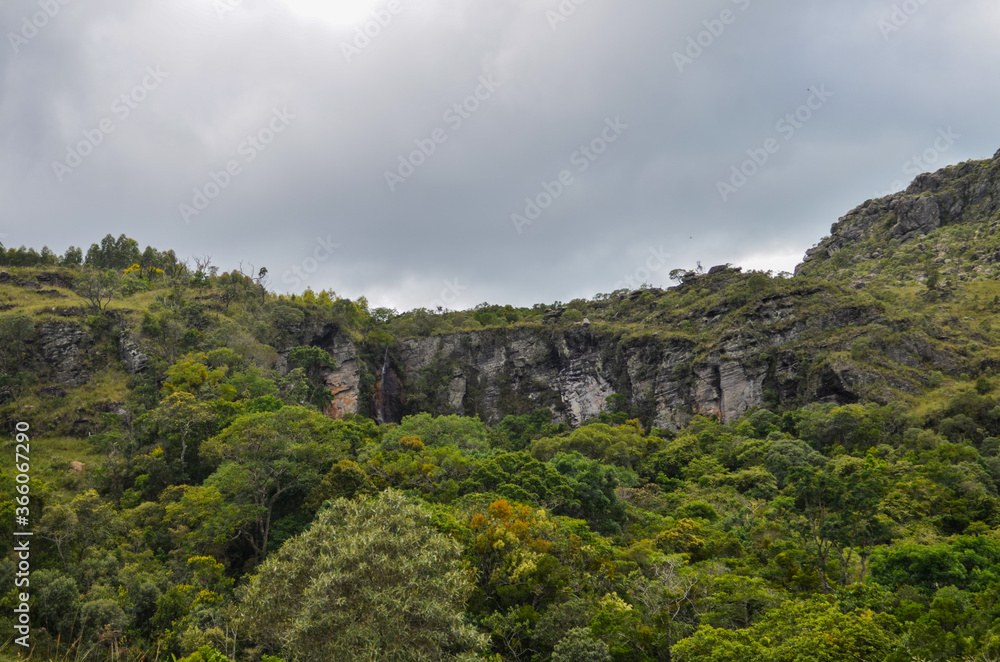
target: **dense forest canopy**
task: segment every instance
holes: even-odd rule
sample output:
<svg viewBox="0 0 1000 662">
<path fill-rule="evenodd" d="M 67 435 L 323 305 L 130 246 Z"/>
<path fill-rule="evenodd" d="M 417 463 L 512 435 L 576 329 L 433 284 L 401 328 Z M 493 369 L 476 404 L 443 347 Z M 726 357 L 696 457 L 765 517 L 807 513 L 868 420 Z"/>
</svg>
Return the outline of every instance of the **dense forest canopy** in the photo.
<svg viewBox="0 0 1000 662">
<path fill-rule="evenodd" d="M 4 555 L 0 623 L 6 633 L 0 659 L 24 659 L 30 652 L 12 642 L 20 591 L 31 590 L 31 659 L 56 660 L 463 660 L 582 662 L 1000 659 L 1000 338 L 992 325 L 1000 294 L 993 270 L 956 274 L 897 241 L 878 258 L 859 248 L 867 271 L 860 288 L 848 257 L 816 264 L 795 277 L 722 269 L 709 274 L 679 270 L 669 291 L 648 287 L 530 308 L 483 304 L 470 311 L 387 311 L 325 291 L 275 295 L 262 265 L 228 270 L 109 235 L 85 252 L 3 248 L 0 257 L 0 416 L 9 432 L 0 483 L 3 538 L 12 541 L 18 508 L 14 456 L 17 423 L 30 425 L 31 588 L 15 588 L 16 554 Z M 653 403 L 641 393 L 611 393 L 597 415 L 572 425 L 556 401 L 501 398 L 501 416 L 478 410 L 469 396 L 465 415 L 448 414 L 445 381 L 459 368 L 449 364 L 400 378 L 409 392 L 397 419 L 384 422 L 387 381 L 378 372 L 412 338 L 576 333 L 602 334 L 626 347 L 647 339 L 718 348 L 736 331 L 749 333 L 763 304 L 791 296 L 805 317 L 836 306 L 878 316 L 878 323 L 817 329 L 796 351 L 868 370 L 856 394 L 809 401 L 806 390 L 768 393 L 737 417 L 691 410 L 677 424 L 661 425 Z M 360 385 L 356 411 L 332 417 L 334 356 L 312 341 L 333 328 L 356 348 Z M 960 261 L 994 249 L 992 226 L 944 226 L 921 240 Z M 895 375 L 892 362 L 906 347 L 920 347 L 926 362 Z M 675 376 L 682 384 L 694 379 L 693 364 Z"/>
</svg>

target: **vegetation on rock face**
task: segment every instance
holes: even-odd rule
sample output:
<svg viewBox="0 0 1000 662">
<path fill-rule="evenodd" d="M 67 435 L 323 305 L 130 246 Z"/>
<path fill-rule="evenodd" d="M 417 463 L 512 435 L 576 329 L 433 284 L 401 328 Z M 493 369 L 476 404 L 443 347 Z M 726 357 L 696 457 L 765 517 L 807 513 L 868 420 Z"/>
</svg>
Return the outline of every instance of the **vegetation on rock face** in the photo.
<svg viewBox="0 0 1000 662">
<path fill-rule="evenodd" d="M 189 267 L 172 254 L 109 236 L 88 250 L 6 249 L 0 255 L 0 415 L 9 431 L 19 420 L 31 424 L 32 659 L 140 660 L 175 657 L 191 662 L 325 660 L 456 660 L 648 662 L 674 660 L 991 660 L 1000 657 L 1000 343 L 992 319 L 1000 303 L 991 256 L 999 251 L 995 161 L 958 166 L 918 180 L 907 192 L 862 206 L 844 218 L 793 278 L 723 269 L 706 274 L 679 272 L 677 288 L 623 292 L 528 309 L 484 305 L 468 312 L 387 311 L 325 292 L 282 297 L 267 292 L 266 269 L 220 273 L 206 259 Z M 768 373 L 760 405 L 731 421 L 694 414 L 670 429 L 653 426 L 647 393 L 612 393 L 602 413 L 571 430 L 557 405 L 542 391 L 534 401 L 501 384 L 497 421 L 446 414 L 446 379 L 464 366 L 448 363 L 406 378 L 412 416 L 381 425 L 357 414 L 331 420 L 329 378 L 343 360 L 360 362 L 359 398 L 373 400 L 383 356 L 413 339 L 441 335 L 484 352 L 519 334 L 561 341 L 588 334 L 637 362 L 656 346 L 684 347 L 691 359 L 673 370 L 684 388 L 701 359 L 730 351 L 735 337 L 753 339 L 753 357 Z M 12 462 L 0 466 L 0 528 L 10 540 L 16 507 Z M 312 342 L 332 328 L 350 341 L 357 354 L 334 356 Z M 0 593 L 0 627 L 10 634 L 17 591 L 9 579 Z M 834 371 L 857 377 L 848 394 L 823 382 Z M 15 556 L 0 559 L 3 578 L 15 577 Z M 788 378 L 789 365 L 808 366 Z"/>
</svg>

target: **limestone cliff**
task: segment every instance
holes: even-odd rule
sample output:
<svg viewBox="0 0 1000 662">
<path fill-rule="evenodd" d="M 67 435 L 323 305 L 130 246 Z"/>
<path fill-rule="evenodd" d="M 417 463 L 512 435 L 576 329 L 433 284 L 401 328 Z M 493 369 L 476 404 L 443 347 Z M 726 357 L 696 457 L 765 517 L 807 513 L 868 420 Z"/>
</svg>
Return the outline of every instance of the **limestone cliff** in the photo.
<svg viewBox="0 0 1000 662">
<path fill-rule="evenodd" d="M 754 407 L 798 398 L 846 403 L 860 399 L 860 373 L 853 364 L 824 364 L 821 369 L 794 351 L 800 338 L 812 324 L 801 318 L 788 327 L 787 302 L 777 299 L 764 305 L 759 328 L 727 332 L 719 342 L 704 346 L 684 337 L 656 332 L 634 338 L 581 326 L 558 330 L 535 328 L 488 331 L 404 340 L 399 348 L 399 360 L 405 371 L 411 402 L 407 409 L 466 415 L 477 414 L 492 424 L 507 415 L 547 406 L 562 420 L 575 426 L 605 410 L 608 395 L 623 394 L 633 411 L 643 411 L 655 426 L 678 429 L 696 413 L 730 421 Z M 870 315 L 839 311 L 832 319 L 812 321 L 839 328 L 864 323 Z M 768 333 L 768 311 L 774 324 L 786 327 L 777 333 Z"/>
<path fill-rule="evenodd" d="M 869 387 L 875 380 L 873 372 L 849 360 L 824 360 L 816 354 L 830 343 L 823 339 L 856 333 L 882 315 L 877 308 L 838 304 L 825 289 L 805 288 L 795 294 L 769 297 L 750 307 L 716 306 L 697 321 L 701 328 L 718 331 L 714 339 L 704 335 L 691 337 L 658 329 L 639 334 L 588 325 L 530 325 L 399 340 L 371 372 L 377 375 L 372 393 L 362 393 L 359 352 L 332 327 L 319 336 L 316 343 L 334 353 L 339 367 L 327 378 L 337 402 L 329 413 L 334 416 L 357 412 L 366 399 L 374 404 L 368 409 L 386 421 L 398 421 L 403 414 L 427 411 L 437 414 L 478 415 L 493 424 L 507 415 L 525 413 L 542 406 L 551 409 L 557 419 L 576 426 L 606 410 L 608 395 L 621 394 L 630 408 L 658 427 L 677 429 L 697 413 L 730 421 L 754 407 L 817 401 L 845 403 L 873 396 Z M 899 358 L 919 366 L 921 358 L 903 350 Z M 706 276 L 705 287 L 729 274 Z M 895 386 L 904 390 L 910 385 L 902 378 Z M 822 314 L 810 312 L 819 306 Z"/>
</svg>

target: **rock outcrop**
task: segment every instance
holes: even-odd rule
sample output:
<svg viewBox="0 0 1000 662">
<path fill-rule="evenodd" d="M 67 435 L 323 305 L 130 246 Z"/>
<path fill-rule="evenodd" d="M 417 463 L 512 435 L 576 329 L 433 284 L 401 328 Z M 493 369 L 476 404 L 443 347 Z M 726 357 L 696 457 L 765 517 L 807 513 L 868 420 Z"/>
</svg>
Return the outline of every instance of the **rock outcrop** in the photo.
<svg viewBox="0 0 1000 662">
<path fill-rule="evenodd" d="M 312 344 L 326 350 L 334 359 L 336 368 L 325 375 L 325 382 L 334 398 L 326 412 L 331 418 L 341 418 L 347 413 L 355 414 L 359 412 L 360 385 L 361 379 L 361 363 L 356 348 L 349 338 L 332 325 L 321 330 L 312 340 Z"/>
<path fill-rule="evenodd" d="M 126 328 L 119 333 L 118 342 L 119 357 L 126 370 L 130 374 L 135 374 L 141 371 L 147 366 L 149 359 L 147 355 L 141 351 L 138 344 L 133 336 Z"/>
<path fill-rule="evenodd" d="M 10 284 L 27 289 L 34 290 L 41 294 L 51 296 L 58 298 L 68 298 L 54 289 L 42 290 L 43 286 L 64 288 L 68 288 L 67 283 L 56 274 L 50 273 L 41 273 L 36 275 L 33 280 L 29 280 L 18 278 L 5 271 L 0 271 L 0 285 L 6 284 Z"/>
<path fill-rule="evenodd" d="M 615 392 L 605 374 L 603 352 L 597 336 L 582 326 L 562 334 L 548 334 L 526 329 L 459 334 L 406 340 L 401 343 L 400 362 L 406 374 L 410 392 L 422 394 L 427 402 L 420 405 L 446 412 L 463 415 L 478 414 L 492 423 L 508 414 L 543 406 L 554 406 L 565 420 L 575 424 L 602 411 L 604 398 Z"/>
<path fill-rule="evenodd" d="M 382 369 L 375 384 L 373 398 L 373 407 L 375 419 L 379 424 L 386 423 L 400 422 L 403 417 L 406 398 L 406 392 L 404 383 L 396 371 L 392 366 L 387 353 Z"/>
<path fill-rule="evenodd" d="M 805 258 L 796 270 L 796 274 L 809 273 L 814 264 L 830 258 L 838 252 L 873 236 L 877 237 L 885 247 L 892 241 L 905 242 L 915 240 L 943 226 L 971 222 L 979 222 L 996 217 L 1000 211 L 1000 151 L 992 159 L 966 162 L 931 173 L 918 175 L 906 190 L 883 198 L 867 201 L 844 216 L 831 229 L 831 235 L 807 251 Z"/>
<path fill-rule="evenodd" d="M 707 310 L 701 323 L 720 330 L 715 340 L 699 341 L 661 329 L 638 335 L 575 324 L 542 324 L 403 339 L 387 353 L 363 358 L 349 338 L 332 326 L 315 336 L 312 341 L 332 354 L 338 366 L 325 377 L 335 400 L 327 412 L 332 418 L 365 411 L 381 422 L 398 422 L 403 415 L 423 411 L 439 414 L 477 415 L 493 425 L 508 415 L 549 408 L 557 420 L 576 426 L 606 410 L 609 395 L 622 394 L 629 407 L 660 428 L 680 429 L 697 413 L 729 422 L 755 407 L 818 401 L 845 404 L 870 396 L 871 372 L 851 361 L 815 359 L 817 335 L 834 337 L 883 319 L 878 309 L 841 302 L 821 288 L 804 288 L 795 293 L 765 297 L 755 304 L 746 327 L 733 326 L 733 314 L 746 315 L 744 304 L 720 305 Z M 924 359 L 919 348 L 901 348 L 894 360 L 917 369 Z M 906 390 L 910 385 L 901 381 L 891 387 Z"/>
<path fill-rule="evenodd" d="M 70 322 L 48 321 L 38 327 L 39 338 L 42 357 L 54 372 L 55 381 L 64 386 L 73 387 L 87 383 L 90 377 L 85 368 L 86 349 L 92 342 L 92 338 L 75 323 Z"/>
<path fill-rule="evenodd" d="M 765 405 L 766 389 L 774 391 L 770 397 L 788 401 L 800 395 L 799 391 L 812 366 L 802 362 L 794 352 L 770 351 L 794 341 L 800 331 L 772 335 L 735 332 L 707 352 L 688 340 L 673 337 L 660 339 L 656 334 L 634 340 L 593 332 L 589 328 L 573 327 L 556 333 L 527 328 L 505 331 L 483 331 L 403 341 L 399 359 L 405 370 L 409 393 L 422 395 L 416 407 L 437 413 L 476 414 L 493 424 L 507 415 L 526 412 L 539 407 L 550 407 L 558 419 L 575 426 L 605 411 L 608 395 L 624 394 L 634 409 L 646 408 L 656 426 L 671 429 L 681 428 L 695 413 L 731 421 L 752 408 Z M 826 367 L 823 376 L 813 376 L 811 389 L 817 399 L 843 403 L 858 401 L 858 394 L 848 386 L 850 365 L 839 369 Z M 842 323 L 853 323 L 847 316 Z"/>
</svg>

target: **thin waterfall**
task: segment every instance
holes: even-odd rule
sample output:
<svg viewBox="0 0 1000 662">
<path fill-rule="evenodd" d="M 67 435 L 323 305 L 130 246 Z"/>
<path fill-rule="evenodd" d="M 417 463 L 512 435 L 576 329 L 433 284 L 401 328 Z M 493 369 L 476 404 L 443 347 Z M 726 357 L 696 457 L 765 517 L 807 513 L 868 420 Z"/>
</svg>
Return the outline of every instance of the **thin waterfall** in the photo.
<svg viewBox="0 0 1000 662">
<path fill-rule="evenodd" d="M 381 369 L 379 382 L 376 386 L 376 422 L 382 424 L 386 422 L 385 412 L 386 394 L 385 392 L 386 382 L 389 366 L 389 347 L 387 346 L 384 353 L 383 362 Z"/>
</svg>

